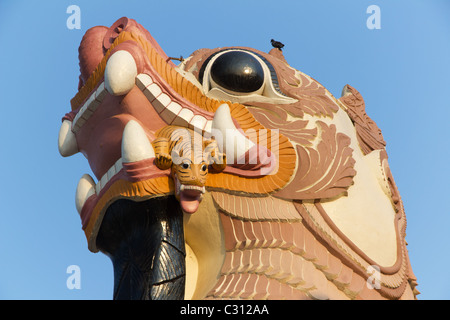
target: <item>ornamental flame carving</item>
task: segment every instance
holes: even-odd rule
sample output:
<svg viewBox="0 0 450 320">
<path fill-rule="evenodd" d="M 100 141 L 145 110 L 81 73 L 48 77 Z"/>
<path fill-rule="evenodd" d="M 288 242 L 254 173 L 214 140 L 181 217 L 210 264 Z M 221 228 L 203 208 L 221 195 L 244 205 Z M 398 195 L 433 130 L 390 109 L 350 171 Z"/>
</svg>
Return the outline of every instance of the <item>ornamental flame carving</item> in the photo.
<svg viewBox="0 0 450 320">
<path fill-rule="evenodd" d="M 70 156 L 80 151 L 88 161 L 93 173 L 82 175 L 76 190 L 76 205 L 90 252 L 105 252 L 111 259 L 115 271 L 113 299 L 415 299 L 418 293 L 405 242 L 406 219 L 400 196 L 389 168 L 384 140 L 379 129 L 366 113 L 363 98 L 357 90 L 347 84 L 338 100 L 317 81 L 290 66 L 279 49 L 274 48 L 267 53 L 252 48 L 236 47 L 197 50 L 177 65 L 167 56 L 147 30 L 135 21 L 124 17 L 109 27 L 97 26 L 86 31 L 79 48 L 80 77 L 78 91 L 71 101 L 71 107 L 63 117 L 59 137 L 59 150 L 62 156 Z M 193 136 L 184 142 L 200 156 L 186 156 L 175 164 L 179 139 L 170 128 L 184 129 Z"/>
</svg>

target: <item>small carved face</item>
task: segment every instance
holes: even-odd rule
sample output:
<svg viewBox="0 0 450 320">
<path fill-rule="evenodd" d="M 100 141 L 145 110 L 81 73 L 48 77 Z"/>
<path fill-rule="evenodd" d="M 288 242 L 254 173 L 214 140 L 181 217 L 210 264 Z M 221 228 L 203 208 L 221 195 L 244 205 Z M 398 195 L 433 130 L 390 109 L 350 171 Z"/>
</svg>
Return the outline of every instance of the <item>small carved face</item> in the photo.
<svg viewBox="0 0 450 320">
<path fill-rule="evenodd" d="M 178 180 L 179 180 L 181 184 L 202 187 L 205 185 L 208 173 L 208 166 L 206 161 L 202 161 L 198 162 L 192 160 L 192 159 L 185 157 L 187 158 L 183 158 L 179 164 L 173 164 L 172 168 L 173 172 Z"/>
<path fill-rule="evenodd" d="M 171 173 L 175 186 L 175 195 L 181 206 L 184 212 L 192 214 L 197 211 L 199 205 L 206 190 L 205 186 L 207 181 L 208 173 L 208 166 L 210 165 L 216 173 L 224 170 L 226 166 L 226 159 L 225 155 L 219 152 L 217 144 L 214 140 L 210 140 L 199 143 L 194 143 L 196 139 L 191 139 L 191 137 L 178 136 L 174 139 L 171 139 L 173 146 L 170 145 L 170 141 L 166 138 L 161 139 L 154 143 L 154 145 L 157 151 L 155 157 L 155 164 L 159 169 L 164 170 L 171 168 Z M 169 149 L 171 150 L 169 155 Z"/>
<path fill-rule="evenodd" d="M 184 212 L 189 213 L 194 213 L 198 208 L 198 206 L 202 199 L 202 197 L 205 192 L 205 188 L 208 172 L 208 164 L 203 160 L 194 162 L 192 158 L 182 157 L 180 162 L 177 164 L 173 163 L 172 168 L 172 173 L 175 184 L 175 196 L 179 201 Z"/>
</svg>

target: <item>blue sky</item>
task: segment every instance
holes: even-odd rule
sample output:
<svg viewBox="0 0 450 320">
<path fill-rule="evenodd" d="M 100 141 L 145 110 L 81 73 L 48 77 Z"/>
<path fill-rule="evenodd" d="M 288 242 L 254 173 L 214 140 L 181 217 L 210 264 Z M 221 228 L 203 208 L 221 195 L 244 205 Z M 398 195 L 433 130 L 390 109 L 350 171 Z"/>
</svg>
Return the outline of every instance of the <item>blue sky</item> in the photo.
<svg viewBox="0 0 450 320">
<path fill-rule="evenodd" d="M 289 0 L 167 1 L 24 1 L 0 0 L 0 136 L 2 140 L 0 158 L 1 171 L 0 198 L 0 299 L 112 299 L 113 266 L 106 256 L 89 252 L 74 203 L 75 187 L 82 174 L 91 172 L 86 160 L 81 154 L 62 159 L 57 149 L 57 138 L 62 116 L 70 109 L 70 100 L 76 93 L 79 73 L 78 60 L 78 47 L 85 30 L 96 25 L 109 26 L 122 16 L 135 19 L 149 31 L 169 56 L 189 56 L 195 49 L 237 45 L 251 47 L 264 51 L 270 50 L 270 38 L 285 42 L 284 55 L 290 65 L 316 79 L 338 97 L 345 84 L 350 84 L 361 92 L 366 102 L 366 111 L 382 130 L 387 146 L 390 165 L 403 200 L 407 216 L 407 239 L 411 262 L 419 283 L 420 299 L 450 299 L 450 279 L 447 275 L 447 266 L 450 261 L 449 158 L 450 76 L 450 2 L 443 0 L 415 1 L 354 0 L 336 1 L 332 0 L 298 1 Z M 377 4 L 381 10 L 381 29 L 371 30 L 366 27 L 366 8 Z M 79 5 L 81 12 L 81 29 L 69 30 L 66 25 L 68 5 Z M 75 264 L 81 269 L 81 289 L 68 290 L 66 268 Z"/>
</svg>

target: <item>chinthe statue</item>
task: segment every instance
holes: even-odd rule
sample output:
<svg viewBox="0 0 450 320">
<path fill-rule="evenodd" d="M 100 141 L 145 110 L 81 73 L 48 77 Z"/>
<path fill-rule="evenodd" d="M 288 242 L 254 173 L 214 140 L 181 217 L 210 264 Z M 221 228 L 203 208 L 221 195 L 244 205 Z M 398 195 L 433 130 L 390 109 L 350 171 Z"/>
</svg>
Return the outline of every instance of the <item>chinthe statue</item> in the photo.
<svg viewBox="0 0 450 320">
<path fill-rule="evenodd" d="M 80 74 L 78 92 L 70 101 L 71 109 L 63 116 L 59 136 L 59 152 L 65 157 L 81 152 L 88 161 L 93 174 L 83 174 L 76 189 L 75 203 L 90 252 L 102 252 L 111 258 L 114 270 L 113 299 L 416 299 L 418 293 L 405 242 L 406 217 L 400 196 L 389 167 L 385 141 L 380 130 L 366 113 L 364 101 L 360 93 L 350 85 L 345 85 L 341 97 L 337 99 L 318 82 L 287 63 L 279 46 L 274 46 L 268 53 L 245 47 L 232 47 L 198 50 L 176 64 L 164 52 L 148 31 L 134 20 L 123 17 L 110 27 L 96 26 L 86 32 L 79 46 Z"/>
</svg>

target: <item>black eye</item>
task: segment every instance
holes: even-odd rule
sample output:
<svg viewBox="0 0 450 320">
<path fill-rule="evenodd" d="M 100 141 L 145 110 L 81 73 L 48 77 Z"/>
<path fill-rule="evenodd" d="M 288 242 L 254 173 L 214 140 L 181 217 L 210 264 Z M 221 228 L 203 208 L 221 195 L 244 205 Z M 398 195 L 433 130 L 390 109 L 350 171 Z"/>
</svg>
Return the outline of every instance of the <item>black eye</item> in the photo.
<svg viewBox="0 0 450 320">
<path fill-rule="evenodd" d="M 185 163 L 181 163 L 183 164 L 181 165 L 183 169 L 188 169 L 190 167 L 189 163 L 183 162 Z"/>
<path fill-rule="evenodd" d="M 203 165 L 202 165 L 201 169 L 202 171 L 206 171 L 207 170 L 207 166 L 205 164 Z"/>
<path fill-rule="evenodd" d="M 257 91 L 264 83 L 264 71 L 258 60 L 248 53 L 241 51 L 230 51 L 219 56 L 212 65 L 210 73 L 214 82 L 225 89 L 242 93 L 247 93 Z"/>
</svg>

